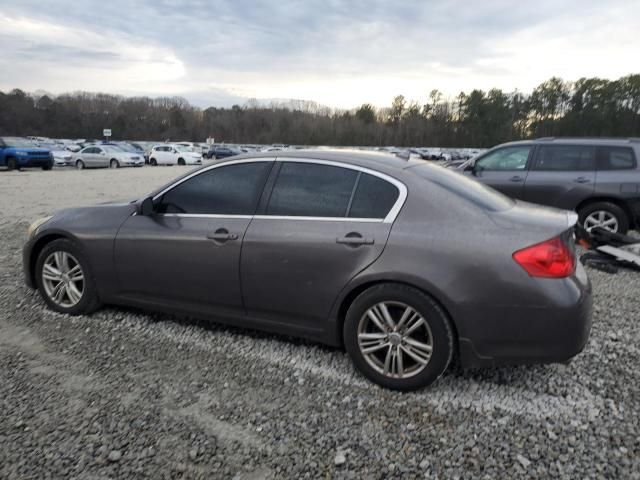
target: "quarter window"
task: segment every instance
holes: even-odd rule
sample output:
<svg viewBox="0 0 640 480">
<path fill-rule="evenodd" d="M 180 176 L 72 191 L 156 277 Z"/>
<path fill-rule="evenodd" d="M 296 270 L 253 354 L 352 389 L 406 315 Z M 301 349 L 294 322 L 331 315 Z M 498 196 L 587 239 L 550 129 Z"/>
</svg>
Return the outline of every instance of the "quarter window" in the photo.
<svg viewBox="0 0 640 480">
<path fill-rule="evenodd" d="M 256 207 L 272 162 L 254 162 L 250 163 L 236 164 L 216 168 L 205 171 L 179 184 L 163 195 L 160 203 L 157 208 L 158 213 L 213 214 L 236 215 L 254 215 Z"/>
<path fill-rule="evenodd" d="M 513 147 L 506 147 L 489 153 L 475 162 L 476 167 L 483 171 L 504 171 L 525 170 L 531 146 L 515 146 Z"/>
<path fill-rule="evenodd" d="M 632 148 L 626 147 L 603 146 L 598 148 L 598 170 L 615 170 L 634 169 L 636 166 L 636 161 Z"/>
<path fill-rule="evenodd" d="M 266 212 L 267 215 L 282 216 L 330 217 L 345 217 L 358 175 L 357 171 L 329 165 L 297 162 L 283 162 L 272 192 Z"/>
<path fill-rule="evenodd" d="M 358 180 L 355 192 L 348 214 L 352 218 L 369 218 L 384 219 L 398 199 L 399 193 L 398 188 L 389 182 L 378 177 L 365 173 L 361 173 Z"/>
<path fill-rule="evenodd" d="M 546 171 L 593 171 L 595 168 L 595 154 L 593 146 L 567 145 L 545 145 L 539 147 L 535 162 L 533 166 L 533 170 Z"/>
</svg>

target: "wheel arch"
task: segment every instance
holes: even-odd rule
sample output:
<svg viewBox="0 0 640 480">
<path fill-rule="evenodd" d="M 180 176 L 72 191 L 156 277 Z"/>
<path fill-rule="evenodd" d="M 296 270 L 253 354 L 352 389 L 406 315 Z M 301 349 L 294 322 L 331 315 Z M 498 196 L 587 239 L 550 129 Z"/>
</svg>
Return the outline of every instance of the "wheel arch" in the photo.
<svg viewBox="0 0 640 480">
<path fill-rule="evenodd" d="M 628 217 L 630 229 L 631 228 L 637 227 L 637 223 L 635 219 L 632 211 L 629 205 L 622 199 L 617 197 L 609 196 L 594 196 L 586 199 L 581 202 L 576 206 L 575 211 L 578 213 L 583 209 L 591 204 L 605 202 L 614 204 L 622 209 Z"/>
<path fill-rule="evenodd" d="M 44 234 L 35 241 L 32 246 L 29 254 L 28 263 L 28 270 L 26 273 L 28 276 L 28 284 L 32 285 L 36 285 L 36 274 L 35 270 L 37 261 L 41 251 L 43 250 L 45 246 L 53 241 L 60 239 L 65 239 L 73 241 L 77 241 L 74 237 L 68 234 L 57 231 Z"/>
<path fill-rule="evenodd" d="M 336 310 L 336 331 L 335 333 L 337 342 L 340 346 L 344 346 L 343 330 L 347 312 L 350 306 L 359 295 L 370 288 L 382 284 L 391 284 L 407 286 L 418 290 L 431 298 L 442 310 L 449 321 L 454 337 L 454 356 L 459 355 L 459 339 L 458 328 L 450 311 L 437 295 L 412 281 L 404 279 L 377 278 L 355 285 L 342 295 Z"/>
</svg>

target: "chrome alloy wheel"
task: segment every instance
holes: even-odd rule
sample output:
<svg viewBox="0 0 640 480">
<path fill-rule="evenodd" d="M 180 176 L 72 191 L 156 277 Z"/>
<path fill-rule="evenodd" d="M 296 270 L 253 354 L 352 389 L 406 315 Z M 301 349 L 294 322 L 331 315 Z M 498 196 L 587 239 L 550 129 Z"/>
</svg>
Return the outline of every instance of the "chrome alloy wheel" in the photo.
<svg viewBox="0 0 640 480">
<path fill-rule="evenodd" d="M 45 292 L 50 299 L 57 305 L 64 308 L 70 308 L 78 304 L 83 295 L 85 283 L 84 273 L 81 266 L 75 257 L 69 253 L 62 251 L 52 252 L 43 263 L 42 274 L 42 280 Z"/>
<path fill-rule="evenodd" d="M 401 302 L 390 301 L 378 303 L 367 310 L 360 320 L 358 327 L 358 344 L 363 357 L 370 366 L 378 372 L 390 378 L 407 378 L 419 374 L 429 363 L 433 348 L 433 339 L 430 327 L 424 317 L 410 306 Z"/>
<path fill-rule="evenodd" d="M 605 229 L 611 232 L 617 232 L 619 228 L 619 223 L 617 218 L 613 214 L 608 211 L 604 210 L 598 210 L 591 213 L 585 218 L 584 223 L 584 227 L 587 231 L 591 231 L 594 227 L 600 227 Z"/>
</svg>

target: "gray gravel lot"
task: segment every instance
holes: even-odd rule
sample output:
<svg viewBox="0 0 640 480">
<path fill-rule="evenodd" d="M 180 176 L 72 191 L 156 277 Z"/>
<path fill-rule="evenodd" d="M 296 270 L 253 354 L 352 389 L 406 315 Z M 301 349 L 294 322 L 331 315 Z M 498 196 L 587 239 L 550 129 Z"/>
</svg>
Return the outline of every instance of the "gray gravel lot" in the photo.
<svg viewBox="0 0 640 480">
<path fill-rule="evenodd" d="M 549 478 L 640 478 L 640 273 L 627 272 L 611 275 L 589 270 L 595 292 L 594 328 L 586 350 L 569 365 L 506 368 L 462 372 L 455 367 L 430 389 L 407 394 L 386 391 L 371 384 L 354 372 L 345 352 L 293 339 L 119 308 L 105 308 L 90 317 L 68 317 L 47 310 L 37 293 L 24 286 L 21 268 L 21 247 L 30 221 L 62 207 L 137 197 L 185 171 L 177 166 L 129 170 L 0 172 L 0 235 L 3 247 L 0 251 L 0 478 L 76 478 L 80 479 L 135 478 Z"/>
</svg>

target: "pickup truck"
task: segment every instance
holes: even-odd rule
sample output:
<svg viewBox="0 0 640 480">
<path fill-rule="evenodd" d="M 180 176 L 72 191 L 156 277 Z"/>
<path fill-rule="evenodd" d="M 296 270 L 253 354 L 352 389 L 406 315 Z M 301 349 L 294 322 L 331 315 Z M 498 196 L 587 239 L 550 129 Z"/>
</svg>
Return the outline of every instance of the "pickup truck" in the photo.
<svg viewBox="0 0 640 480">
<path fill-rule="evenodd" d="M 22 168 L 39 167 L 45 170 L 50 170 L 54 163 L 53 154 L 47 149 L 37 147 L 34 143 L 27 139 L 19 137 L 0 137 L 0 167 L 7 167 L 8 170 L 19 170 Z"/>
</svg>

